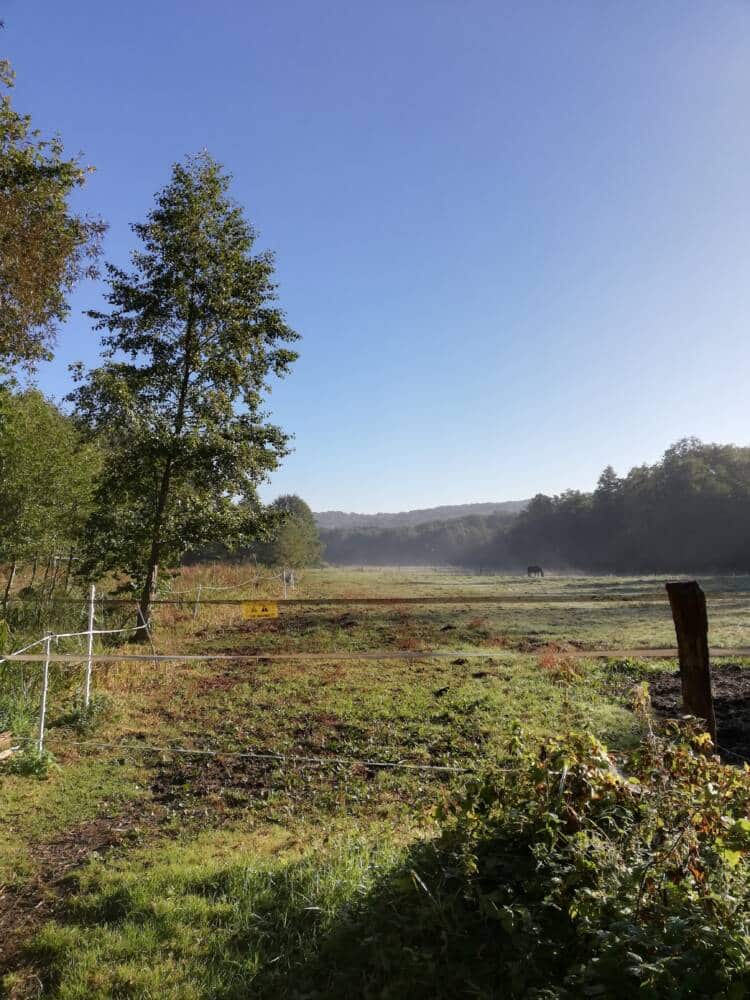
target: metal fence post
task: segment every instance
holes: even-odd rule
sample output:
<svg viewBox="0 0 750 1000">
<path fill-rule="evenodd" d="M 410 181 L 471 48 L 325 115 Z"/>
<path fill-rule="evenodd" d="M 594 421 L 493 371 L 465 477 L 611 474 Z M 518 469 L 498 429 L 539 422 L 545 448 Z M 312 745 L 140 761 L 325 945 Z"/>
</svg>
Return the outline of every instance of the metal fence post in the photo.
<svg viewBox="0 0 750 1000">
<path fill-rule="evenodd" d="M 39 726 L 38 749 L 39 756 L 43 753 L 44 747 L 45 724 L 46 716 L 47 699 L 49 682 L 49 664 L 50 660 L 52 635 L 50 634 L 45 637 L 45 658 L 43 670 L 43 681 L 40 707 Z"/>
<path fill-rule="evenodd" d="M 87 657 L 84 691 L 84 710 L 89 709 L 90 699 L 92 670 L 93 658 L 93 649 L 95 614 L 96 589 L 94 584 L 91 584 L 89 597 L 88 614 Z"/>
</svg>

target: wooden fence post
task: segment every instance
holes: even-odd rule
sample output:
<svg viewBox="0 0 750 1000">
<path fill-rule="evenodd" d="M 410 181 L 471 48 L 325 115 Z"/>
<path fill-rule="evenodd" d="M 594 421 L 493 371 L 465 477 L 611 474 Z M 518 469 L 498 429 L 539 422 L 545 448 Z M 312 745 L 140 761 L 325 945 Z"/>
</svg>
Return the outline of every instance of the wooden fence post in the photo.
<svg viewBox="0 0 750 1000">
<path fill-rule="evenodd" d="M 708 642 L 708 624 L 705 595 L 696 581 L 667 583 L 666 588 L 670 603 L 678 644 L 683 706 L 687 713 L 704 720 L 712 740 L 716 742 L 716 724 L 712 697 Z"/>
</svg>

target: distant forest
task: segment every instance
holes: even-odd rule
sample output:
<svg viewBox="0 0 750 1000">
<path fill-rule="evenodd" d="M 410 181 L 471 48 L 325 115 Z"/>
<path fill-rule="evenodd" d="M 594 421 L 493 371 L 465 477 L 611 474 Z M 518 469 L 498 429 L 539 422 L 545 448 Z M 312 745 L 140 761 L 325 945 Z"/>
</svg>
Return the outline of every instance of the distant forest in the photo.
<svg viewBox="0 0 750 1000">
<path fill-rule="evenodd" d="M 750 448 L 709 444 L 688 437 L 669 448 L 657 464 L 635 467 L 621 479 L 610 465 L 603 472 L 593 493 L 570 490 L 556 496 L 536 495 L 519 514 L 502 513 L 386 528 L 358 527 L 321 531 L 325 560 L 334 564 L 375 565 L 439 565 L 517 571 L 535 563 L 551 569 L 605 572 L 698 571 L 744 572 L 750 570 Z"/>
<path fill-rule="evenodd" d="M 425 523 L 444 522 L 455 519 L 473 516 L 486 516 L 498 514 L 518 514 L 526 505 L 528 500 L 472 503 L 457 505 L 450 505 L 391 513 L 362 514 L 339 511 L 331 511 L 315 512 L 314 517 L 319 529 L 328 530 L 351 528 L 382 528 L 414 526 Z"/>
</svg>

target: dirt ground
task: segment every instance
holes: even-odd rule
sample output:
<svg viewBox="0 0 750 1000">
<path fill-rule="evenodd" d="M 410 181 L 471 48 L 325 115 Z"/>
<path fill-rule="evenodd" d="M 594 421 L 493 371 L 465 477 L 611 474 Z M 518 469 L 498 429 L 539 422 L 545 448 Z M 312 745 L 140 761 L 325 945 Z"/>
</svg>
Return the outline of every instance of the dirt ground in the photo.
<svg viewBox="0 0 750 1000">
<path fill-rule="evenodd" d="M 729 762 L 738 763 L 743 757 L 750 761 L 750 669 L 734 664 L 728 664 L 712 670 L 712 688 L 717 726 L 717 742 L 723 755 Z M 656 675 L 649 682 L 652 706 L 659 716 L 674 718 L 683 713 L 679 672 Z"/>
</svg>

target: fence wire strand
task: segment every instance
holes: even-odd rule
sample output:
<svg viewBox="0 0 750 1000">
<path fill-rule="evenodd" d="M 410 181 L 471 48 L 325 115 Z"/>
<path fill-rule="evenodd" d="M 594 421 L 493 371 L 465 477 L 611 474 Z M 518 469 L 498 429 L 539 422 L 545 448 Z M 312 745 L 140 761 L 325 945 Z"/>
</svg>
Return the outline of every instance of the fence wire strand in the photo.
<svg viewBox="0 0 750 1000">
<path fill-rule="evenodd" d="M 88 747 L 96 749 L 109 749 L 122 753 L 126 752 L 145 753 L 159 753 L 209 757 L 233 758 L 325 766 L 336 764 L 384 769 L 454 773 L 476 773 L 474 768 L 463 768 L 447 765 L 436 765 L 420 764 L 404 761 L 383 761 L 364 758 L 340 757 L 318 757 L 295 754 L 285 754 L 274 752 L 247 751 L 226 751 L 214 749 L 192 748 L 173 746 L 160 746 L 148 744 L 125 744 L 94 741 L 73 741 L 65 740 L 65 746 Z M 18 742 L 36 742 L 29 738 Z M 509 772 L 514 769 L 505 769 Z"/>
</svg>

